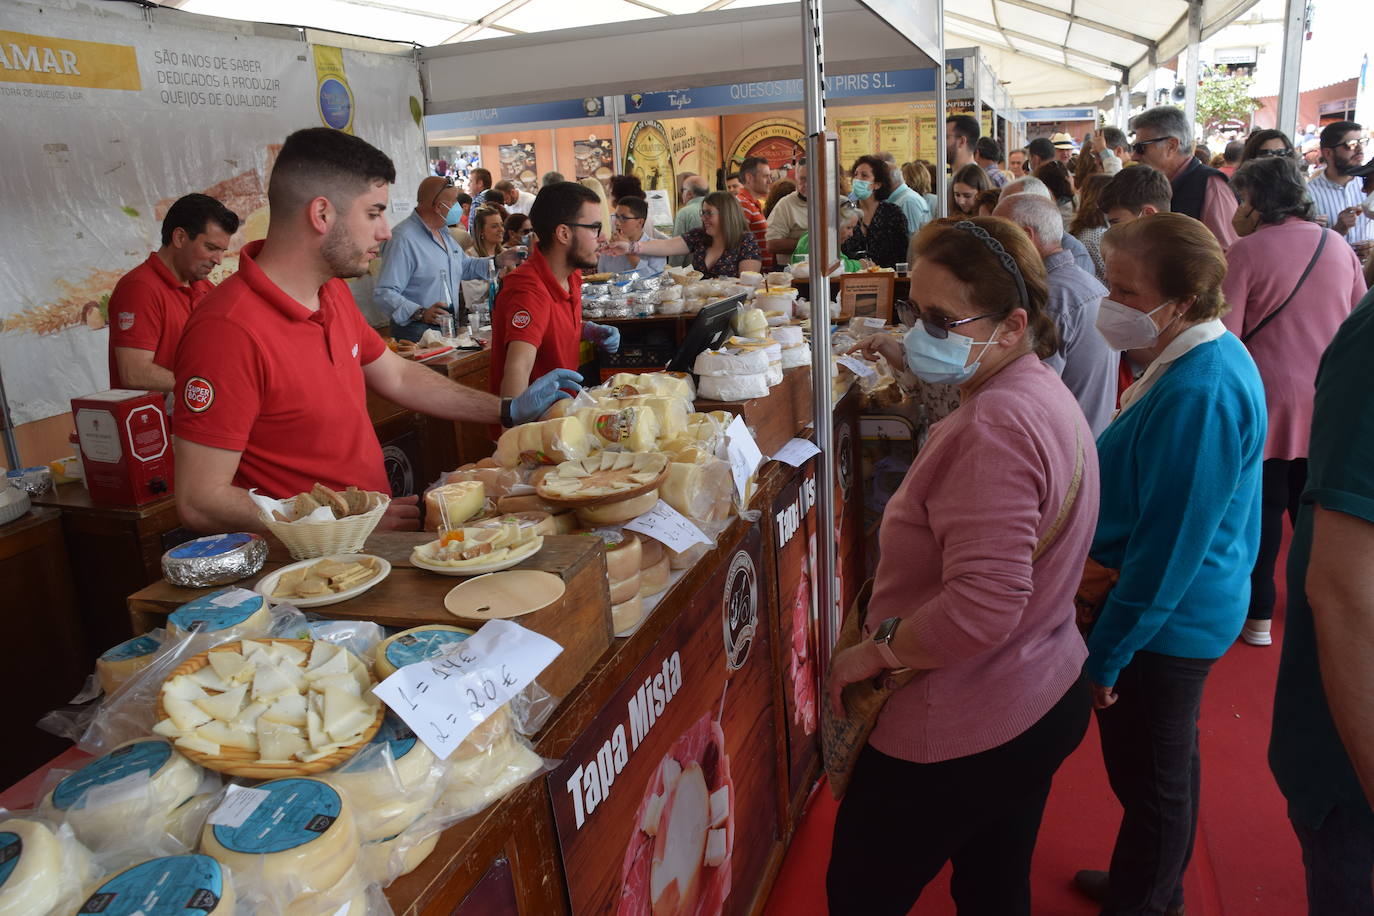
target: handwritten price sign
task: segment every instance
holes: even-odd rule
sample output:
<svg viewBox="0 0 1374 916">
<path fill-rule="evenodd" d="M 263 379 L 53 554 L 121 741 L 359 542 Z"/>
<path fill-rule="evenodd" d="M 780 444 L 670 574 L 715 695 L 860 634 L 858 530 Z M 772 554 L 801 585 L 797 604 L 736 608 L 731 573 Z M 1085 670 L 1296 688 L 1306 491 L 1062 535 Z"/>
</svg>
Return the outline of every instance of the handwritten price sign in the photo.
<svg viewBox="0 0 1374 916">
<path fill-rule="evenodd" d="M 452 645 L 436 657 L 401 668 L 373 689 L 376 694 L 408 724 L 418 738 L 441 759 L 446 759 L 472 731 L 526 687 L 561 653 L 562 647 L 554 641 L 508 620 L 491 620 L 466 641 Z"/>
</svg>

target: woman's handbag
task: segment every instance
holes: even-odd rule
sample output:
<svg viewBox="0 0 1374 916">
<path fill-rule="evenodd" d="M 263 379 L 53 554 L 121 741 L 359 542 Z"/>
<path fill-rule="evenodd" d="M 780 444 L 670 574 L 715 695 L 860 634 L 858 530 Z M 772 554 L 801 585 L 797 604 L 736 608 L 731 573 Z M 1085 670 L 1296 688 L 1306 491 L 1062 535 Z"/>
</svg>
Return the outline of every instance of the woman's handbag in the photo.
<svg viewBox="0 0 1374 916">
<path fill-rule="evenodd" d="M 874 581 L 871 577 L 863 584 L 845 618 L 831 655 L 821 696 L 822 742 L 823 761 L 833 797 L 838 800 L 844 795 L 857 758 L 865 745 L 888 698 L 922 672 L 911 668 L 887 671 L 874 678 L 849 684 L 841 691 L 846 715 L 837 718 L 830 707 L 828 686 L 833 675 L 833 660 L 840 652 L 857 645 L 865 638 L 864 623 Z M 1032 556 L 1032 565 L 1053 544 L 1071 511 L 1081 486 L 1084 458 L 1081 423 L 1077 429 L 1077 454 L 1074 474 L 1059 513 L 1050 528 L 1038 542 Z"/>
<path fill-rule="evenodd" d="M 1085 637 L 1089 634 L 1109 596 L 1111 590 L 1119 579 L 1119 571 L 1105 566 L 1089 557 L 1085 560 L 1083 576 L 1074 600 L 1075 604 L 1077 625 Z"/>
</svg>

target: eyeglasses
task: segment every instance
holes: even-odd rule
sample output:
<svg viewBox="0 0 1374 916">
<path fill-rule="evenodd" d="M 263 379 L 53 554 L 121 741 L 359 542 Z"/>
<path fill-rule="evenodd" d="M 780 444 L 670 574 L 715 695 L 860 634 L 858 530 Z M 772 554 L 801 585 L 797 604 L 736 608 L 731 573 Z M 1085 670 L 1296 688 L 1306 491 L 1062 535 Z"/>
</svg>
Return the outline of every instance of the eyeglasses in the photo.
<svg viewBox="0 0 1374 916">
<path fill-rule="evenodd" d="M 1134 142 L 1131 145 L 1132 152 L 1136 155 L 1144 155 L 1148 146 L 1152 144 L 1164 141 L 1171 138 L 1167 136 L 1160 137 Z"/>
<path fill-rule="evenodd" d="M 973 317 L 958 319 L 951 319 L 941 315 L 922 312 L 916 304 L 909 299 L 905 299 L 898 303 L 899 310 L 913 319 L 921 321 L 926 332 L 935 339 L 946 339 L 951 329 L 982 319 L 998 317 L 999 313 L 995 312 L 978 315 Z"/>
<path fill-rule="evenodd" d="M 646 219 L 643 217 L 625 216 L 618 214 L 612 214 L 613 219 L 618 222 L 624 222 L 628 221 L 641 220 Z"/>
<path fill-rule="evenodd" d="M 1365 141 L 1361 139 L 1355 139 L 1334 144 L 1331 148 L 1343 148 L 1353 153 L 1357 153 L 1362 152 L 1365 146 Z"/>
<path fill-rule="evenodd" d="M 1284 148 L 1278 148 L 1262 149 L 1256 152 L 1255 158 L 1272 157 L 1291 157 L 1295 151 L 1291 148 L 1286 147 Z"/>
<path fill-rule="evenodd" d="M 579 227 L 593 231 L 598 237 L 603 233 L 603 227 L 601 223 L 586 223 L 569 222 L 562 224 L 572 227 Z"/>
</svg>

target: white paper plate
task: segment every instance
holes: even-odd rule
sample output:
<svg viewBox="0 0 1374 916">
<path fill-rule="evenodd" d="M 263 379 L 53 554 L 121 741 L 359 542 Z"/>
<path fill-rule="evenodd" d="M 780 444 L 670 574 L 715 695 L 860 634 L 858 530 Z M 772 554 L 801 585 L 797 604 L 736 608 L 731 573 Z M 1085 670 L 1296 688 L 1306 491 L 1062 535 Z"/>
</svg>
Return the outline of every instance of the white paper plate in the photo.
<svg viewBox="0 0 1374 916">
<path fill-rule="evenodd" d="M 451 576 L 475 576 L 510 569 L 537 553 L 542 548 L 544 540 L 543 536 L 537 536 L 530 544 L 515 551 L 504 559 L 494 563 L 459 567 L 435 565 L 426 562 L 413 550 L 410 560 L 411 564 L 417 568 L 442 575 Z"/>
<path fill-rule="evenodd" d="M 390 574 L 392 567 L 388 561 L 380 557 L 364 554 L 341 554 L 301 561 L 281 568 L 263 577 L 254 588 L 256 592 L 276 604 L 288 604 L 300 608 L 311 608 L 329 605 L 352 599 L 364 593 L 385 579 Z M 312 598 L 273 598 L 272 594 L 281 576 L 288 571 L 309 567 L 325 559 L 341 562 L 357 561 L 364 558 L 369 558 L 379 563 L 380 571 L 370 579 L 354 587 L 334 594 Z"/>
</svg>

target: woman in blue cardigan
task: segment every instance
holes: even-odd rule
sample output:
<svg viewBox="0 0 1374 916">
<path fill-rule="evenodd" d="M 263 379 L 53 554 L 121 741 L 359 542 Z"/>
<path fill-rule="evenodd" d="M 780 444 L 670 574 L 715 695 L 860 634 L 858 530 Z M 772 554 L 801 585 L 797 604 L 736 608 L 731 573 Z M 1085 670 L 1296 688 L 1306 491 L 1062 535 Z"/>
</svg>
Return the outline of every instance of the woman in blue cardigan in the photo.
<svg viewBox="0 0 1374 916">
<path fill-rule="evenodd" d="M 1268 419 L 1260 376 L 1244 345 L 1221 324 L 1226 259 L 1209 229 L 1191 217 L 1167 212 L 1113 227 L 1102 239 L 1110 298 L 1102 302 L 1096 325 L 1112 347 L 1150 355 L 1144 374 L 1122 395 L 1120 412 L 1098 439 L 1101 485 L 1100 517 L 1089 558 L 1120 574 L 1091 631 L 1086 669 L 1093 684 L 1104 760 L 1112 787 L 1124 809 L 1109 872 L 1082 871 L 1074 878 L 1080 889 L 1103 904 L 1102 914 L 1183 913 L 1182 884 L 1196 828 L 1200 774 L 1197 720 L 1209 668 L 1236 639 L 1246 618 L 1251 571 L 1258 551 L 1262 463 Z"/>
</svg>

